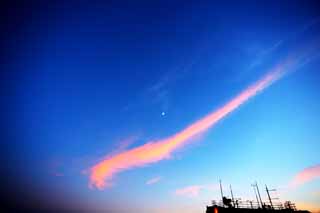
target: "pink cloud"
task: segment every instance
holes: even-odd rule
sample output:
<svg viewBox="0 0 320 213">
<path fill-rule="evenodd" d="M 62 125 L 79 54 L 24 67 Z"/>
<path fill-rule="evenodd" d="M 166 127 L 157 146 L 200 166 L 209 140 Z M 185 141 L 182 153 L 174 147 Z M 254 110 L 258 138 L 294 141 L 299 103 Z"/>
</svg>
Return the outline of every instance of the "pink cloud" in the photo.
<svg viewBox="0 0 320 213">
<path fill-rule="evenodd" d="M 185 188 L 178 189 L 175 191 L 175 195 L 179 196 L 192 197 L 196 197 L 198 196 L 200 192 L 204 187 L 200 185 L 190 185 L 192 186 L 183 187 Z"/>
<path fill-rule="evenodd" d="M 292 187 L 296 187 L 300 185 L 302 185 L 306 183 L 316 179 L 320 177 L 320 164 L 313 166 L 304 169 L 298 173 L 290 183 L 291 188 Z"/>
<path fill-rule="evenodd" d="M 163 178 L 159 176 L 152 178 L 147 181 L 146 180 L 146 185 L 152 185 L 157 183 Z"/>
<path fill-rule="evenodd" d="M 207 184 L 205 185 L 192 185 L 184 187 L 180 189 L 175 190 L 174 194 L 178 196 L 191 197 L 197 197 L 199 195 L 201 191 L 206 190 L 212 191 L 217 190 L 219 190 L 219 186 L 214 184 Z"/>
<path fill-rule="evenodd" d="M 261 79 L 243 91 L 224 105 L 195 122 L 191 124 L 184 129 L 169 137 L 160 140 L 150 141 L 138 147 L 123 151 L 115 155 L 109 156 L 95 165 L 90 170 L 90 186 L 93 186 L 99 189 L 112 186 L 112 180 L 114 175 L 124 170 L 141 167 L 167 159 L 171 157 L 172 152 L 184 146 L 192 139 L 215 125 L 219 121 L 235 110 L 259 92 L 263 90 L 283 75 L 292 64 L 292 60 L 288 60 L 283 63 L 281 63 L 276 66 L 266 75 Z"/>
</svg>

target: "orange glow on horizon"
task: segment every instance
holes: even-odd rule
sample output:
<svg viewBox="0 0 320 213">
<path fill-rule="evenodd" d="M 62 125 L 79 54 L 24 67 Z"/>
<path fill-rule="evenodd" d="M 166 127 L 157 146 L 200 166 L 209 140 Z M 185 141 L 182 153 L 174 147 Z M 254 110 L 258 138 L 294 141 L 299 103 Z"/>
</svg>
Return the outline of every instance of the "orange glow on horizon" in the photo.
<svg viewBox="0 0 320 213">
<path fill-rule="evenodd" d="M 191 139 L 212 127 L 219 121 L 233 111 L 252 97 L 253 97 L 272 83 L 280 78 L 292 64 L 292 60 L 288 60 L 279 64 L 275 67 L 266 75 L 261 79 L 243 91 L 237 96 L 218 109 L 210 113 L 201 119 L 191 124 L 181 131 L 167 138 L 160 140 L 147 142 L 146 144 L 140 146 L 120 153 L 110 157 L 108 157 L 92 167 L 90 177 L 90 186 L 94 186 L 99 189 L 102 189 L 112 185 L 111 181 L 114 175 L 118 172 L 132 168 L 140 167 L 166 159 L 170 157 L 171 153 L 186 144 Z"/>
</svg>

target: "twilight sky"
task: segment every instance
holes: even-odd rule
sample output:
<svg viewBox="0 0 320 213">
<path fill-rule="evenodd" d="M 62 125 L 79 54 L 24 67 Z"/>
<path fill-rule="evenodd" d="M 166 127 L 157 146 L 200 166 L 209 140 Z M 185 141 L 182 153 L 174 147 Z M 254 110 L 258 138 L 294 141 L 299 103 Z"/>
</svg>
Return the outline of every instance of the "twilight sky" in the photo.
<svg viewBox="0 0 320 213">
<path fill-rule="evenodd" d="M 229 183 L 233 188 L 234 194 L 244 200 L 255 200 L 251 184 L 257 181 L 261 189 L 266 185 L 277 190 L 273 197 L 279 197 L 281 201 L 292 200 L 299 208 L 320 211 L 320 115 L 320 20 L 319 5 L 312 1 L 284 1 L 246 1 L 242 2 L 186 1 L 13 1 L 2 8 L 3 19 L 1 30 L 3 56 L 1 66 L 1 107 L 3 139 L 1 145 L 1 195 L 6 201 L 8 208 L 17 207 L 34 210 L 56 209 L 60 211 L 143 212 L 203 212 L 213 199 L 220 200 L 219 179 L 223 181 L 225 194 L 229 196 Z M 266 193 L 262 191 L 263 198 L 266 202 Z"/>
</svg>

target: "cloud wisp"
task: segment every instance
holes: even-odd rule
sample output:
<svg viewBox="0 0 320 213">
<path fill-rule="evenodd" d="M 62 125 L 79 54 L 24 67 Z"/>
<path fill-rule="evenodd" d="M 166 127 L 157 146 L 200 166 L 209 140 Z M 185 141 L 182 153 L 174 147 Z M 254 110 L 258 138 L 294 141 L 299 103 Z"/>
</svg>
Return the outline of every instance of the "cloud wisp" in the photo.
<svg viewBox="0 0 320 213">
<path fill-rule="evenodd" d="M 159 176 L 156 177 L 152 178 L 148 180 L 147 180 L 145 184 L 148 185 L 152 185 L 157 183 L 163 178 Z"/>
<path fill-rule="evenodd" d="M 174 194 L 177 196 L 189 197 L 190 198 L 197 197 L 200 193 L 201 191 L 206 190 L 217 190 L 219 189 L 217 185 L 209 184 L 207 185 L 192 185 L 181 188 L 174 191 Z"/>
<path fill-rule="evenodd" d="M 191 124 L 184 129 L 169 137 L 162 139 L 163 140 L 150 141 L 138 147 L 127 150 L 112 156 L 110 155 L 103 160 L 92 167 L 90 171 L 90 186 L 100 189 L 111 186 L 114 175 L 122 171 L 134 168 L 141 167 L 170 158 L 172 153 L 173 152 L 187 144 L 192 139 L 215 125 L 219 121 L 235 110 L 259 92 L 263 90 L 286 73 L 286 71 L 292 68 L 296 63 L 288 57 L 288 59 L 272 68 L 267 74 L 255 83 L 244 90 L 239 94 L 224 105 L 195 122 Z"/>
<path fill-rule="evenodd" d="M 205 187 L 201 185 L 190 185 L 192 186 L 183 187 L 185 188 L 178 189 L 175 191 L 175 195 L 179 196 L 192 197 L 197 197 L 202 189 Z"/>
<path fill-rule="evenodd" d="M 299 172 L 293 179 L 290 183 L 290 187 L 295 187 L 299 186 L 316 179 L 316 178 L 320 178 L 320 164 L 314 166 L 308 167 Z"/>
</svg>

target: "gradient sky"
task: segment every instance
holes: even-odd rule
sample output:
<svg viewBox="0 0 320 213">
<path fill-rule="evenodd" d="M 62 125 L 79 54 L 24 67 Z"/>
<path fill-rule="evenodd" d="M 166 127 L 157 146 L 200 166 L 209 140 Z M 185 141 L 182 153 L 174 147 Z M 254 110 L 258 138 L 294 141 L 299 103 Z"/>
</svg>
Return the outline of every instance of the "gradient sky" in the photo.
<svg viewBox="0 0 320 213">
<path fill-rule="evenodd" d="M 1 186 L 9 204 L 24 205 L 28 208 L 51 208 L 71 210 L 118 212 L 203 212 L 213 199 L 220 199 L 218 184 L 221 178 L 227 197 L 229 184 L 233 186 L 234 194 L 244 200 L 255 200 L 251 184 L 257 180 L 262 190 L 266 184 L 271 188 L 278 188 L 276 196 L 282 201 L 291 200 L 301 208 L 320 210 L 320 124 L 320 74 L 320 19 L 319 6 L 311 1 L 250 1 L 239 3 L 235 2 L 191 1 L 107 1 L 59 1 L 52 2 L 33 1 L 8 3 L 3 9 L 4 18 L 2 30 L 4 56 L 2 60 L 1 96 L 3 100 L 1 111 L 4 121 L 2 125 L 4 139 L 2 145 Z M 255 94 L 251 98 L 214 124 L 192 137 L 181 145 L 153 162 L 118 168 L 134 161 L 136 154 L 129 158 L 117 158 L 125 153 L 160 142 L 166 141 L 209 114 L 221 108 L 242 92 L 279 67 L 283 69 L 284 75 Z M 98 188 L 89 184 L 93 167 L 107 159 L 121 159 L 107 185 Z M 142 157 L 151 153 L 143 149 Z M 263 199 L 267 196 L 263 190 Z"/>
</svg>

